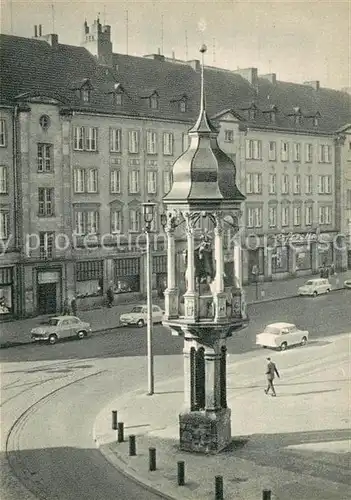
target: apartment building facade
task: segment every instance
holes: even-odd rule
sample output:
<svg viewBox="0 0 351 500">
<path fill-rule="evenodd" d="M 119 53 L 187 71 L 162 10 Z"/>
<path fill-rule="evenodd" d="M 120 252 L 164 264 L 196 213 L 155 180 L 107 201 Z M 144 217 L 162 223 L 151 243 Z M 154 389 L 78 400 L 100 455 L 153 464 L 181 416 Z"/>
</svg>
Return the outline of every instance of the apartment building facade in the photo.
<svg viewBox="0 0 351 500">
<path fill-rule="evenodd" d="M 0 297 L 5 317 L 55 312 L 61 309 L 65 299 L 77 298 L 78 307 L 90 307 L 103 302 L 107 288 L 112 287 L 117 301 L 128 301 L 145 293 L 145 247 L 141 203 L 148 200 L 154 201 L 160 211 L 162 198 L 171 187 L 173 162 L 188 146 L 187 131 L 193 124 L 199 105 L 199 61 L 170 61 L 157 54 L 140 58 L 114 54 L 108 42 L 111 32 L 96 21 L 90 29 L 84 24 L 83 48 L 60 45 L 56 34 L 32 39 L 4 36 L 2 58 L 7 61 L 0 107 L 0 200 L 2 259 L 0 267 Z M 256 84 L 237 73 L 206 68 L 205 75 L 210 112 L 218 126 L 220 146 L 234 159 L 237 169 L 237 185 L 247 198 L 241 223 L 242 275 L 244 283 L 252 280 L 255 270 L 259 279 L 278 279 L 297 274 L 316 272 L 321 264 L 335 262 L 334 246 L 329 244 L 338 231 L 335 192 L 335 126 L 327 117 L 303 108 L 299 112 L 280 99 L 281 109 L 267 107 L 267 91 L 273 96 L 279 87 L 256 77 Z M 162 293 L 166 280 L 165 239 L 158 214 L 155 219 L 153 249 L 153 289 Z M 44 79 L 27 78 L 10 62 L 19 55 L 33 67 L 48 64 L 43 70 Z M 316 101 L 315 90 L 299 85 L 302 102 Z M 343 97 L 335 94 L 338 119 L 345 121 Z M 225 256 L 229 263 L 240 254 L 229 246 Z M 316 240 L 321 238 L 326 244 L 318 246 Z M 103 35 L 104 44 L 95 44 Z M 219 96 L 222 86 L 228 90 Z M 342 257 L 339 268 L 346 266 Z M 31 67 L 22 68 L 31 74 Z"/>
</svg>

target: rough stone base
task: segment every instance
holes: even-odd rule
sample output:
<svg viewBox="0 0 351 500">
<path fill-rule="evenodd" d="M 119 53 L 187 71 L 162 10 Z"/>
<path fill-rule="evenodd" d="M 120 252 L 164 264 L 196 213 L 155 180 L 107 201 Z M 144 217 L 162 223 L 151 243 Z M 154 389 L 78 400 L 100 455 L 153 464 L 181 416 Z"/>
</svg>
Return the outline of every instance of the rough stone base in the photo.
<svg viewBox="0 0 351 500">
<path fill-rule="evenodd" d="M 231 410 L 228 408 L 215 411 L 196 411 L 185 413 L 180 413 L 179 418 L 180 446 L 180 450 L 210 454 L 215 454 L 226 448 L 231 442 Z"/>
</svg>

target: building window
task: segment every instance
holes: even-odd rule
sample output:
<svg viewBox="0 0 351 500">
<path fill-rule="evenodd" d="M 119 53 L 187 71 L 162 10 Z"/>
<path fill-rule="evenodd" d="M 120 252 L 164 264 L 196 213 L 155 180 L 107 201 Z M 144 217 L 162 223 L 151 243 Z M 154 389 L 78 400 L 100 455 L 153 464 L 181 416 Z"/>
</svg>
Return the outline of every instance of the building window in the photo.
<svg viewBox="0 0 351 500">
<path fill-rule="evenodd" d="M 99 230 L 99 211 L 90 211 L 86 210 L 84 211 L 77 211 L 75 214 L 75 233 L 78 235 L 94 234 L 98 234 Z"/>
<path fill-rule="evenodd" d="M 118 293 L 139 292 L 140 290 L 140 258 L 128 258 L 126 259 L 119 259 L 114 261 L 115 265 L 115 282 L 114 293 L 120 294 Z"/>
<path fill-rule="evenodd" d="M 113 210 L 111 213 L 111 233 L 113 234 L 117 234 L 122 233 L 122 211 L 120 210 Z"/>
<path fill-rule="evenodd" d="M 296 194 L 301 194 L 301 176 L 298 174 L 293 176 L 293 193 Z"/>
<path fill-rule="evenodd" d="M 130 213 L 130 226 L 129 228 L 131 232 L 140 232 L 140 226 L 141 226 L 140 222 L 141 220 L 140 211 L 136 209 L 132 209 L 129 213 Z"/>
<path fill-rule="evenodd" d="M 181 100 L 179 103 L 179 110 L 180 112 L 185 113 L 187 110 L 187 104 L 186 100 Z"/>
<path fill-rule="evenodd" d="M 163 133 L 163 154 L 166 155 L 173 155 L 173 134 L 168 132 L 164 132 L 166 133 Z"/>
<path fill-rule="evenodd" d="M 39 206 L 38 215 L 41 216 L 53 216 L 54 214 L 54 189 L 52 188 L 38 188 L 38 194 Z"/>
<path fill-rule="evenodd" d="M 164 194 L 166 194 L 170 191 L 172 183 L 172 172 L 168 171 L 164 171 L 163 174 L 163 182 Z"/>
<path fill-rule="evenodd" d="M 331 147 L 328 145 L 320 145 L 319 150 L 319 161 L 322 163 L 329 163 L 331 160 Z"/>
<path fill-rule="evenodd" d="M 76 168 L 78 169 L 74 169 L 74 192 L 77 193 L 81 193 L 85 192 L 85 171 L 84 169 L 80 169 Z"/>
<path fill-rule="evenodd" d="M 255 174 L 251 173 L 246 175 L 246 190 L 247 194 L 261 194 L 262 192 L 262 174 L 256 173 Z"/>
<path fill-rule="evenodd" d="M 52 145 L 48 144 L 38 144 L 37 147 L 37 154 L 38 172 L 49 172 L 52 170 L 52 166 L 51 155 Z"/>
<path fill-rule="evenodd" d="M 150 108 L 154 110 L 158 109 L 159 105 L 159 103 L 158 96 L 155 94 L 150 97 L 149 102 Z"/>
<path fill-rule="evenodd" d="M 139 188 L 140 190 L 139 183 L 139 171 L 137 170 L 133 170 L 129 172 L 129 193 L 134 194 L 139 193 Z"/>
<path fill-rule="evenodd" d="M 113 95 L 113 105 L 116 106 L 121 106 L 122 104 L 122 93 L 118 92 L 113 92 L 112 97 Z"/>
<path fill-rule="evenodd" d="M 307 226 L 311 226 L 313 221 L 313 210 L 312 206 L 306 206 L 305 209 L 305 225 Z"/>
<path fill-rule="evenodd" d="M 312 162 L 313 156 L 313 148 L 312 144 L 305 144 L 305 162 L 308 163 Z"/>
<path fill-rule="evenodd" d="M 288 272 L 289 266 L 289 247 L 285 246 L 279 246 L 274 249 L 272 256 L 272 273 L 287 272 Z"/>
<path fill-rule="evenodd" d="M 246 159 L 261 159 L 262 155 L 262 145 L 260 140 L 256 140 L 248 139 L 246 141 Z"/>
<path fill-rule="evenodd" d="M 121 139 L 122 133 L 121 129 L 110 129 L 110 152 L 121 152 Z"/>
<path fill-rule="evenodd" d="M 305 194 L 312 194 L 312 175 L 306 175 L 305 180 Z"/>
<path fill-rule="evenodd" d="M 110 175 L 110 193 L 113 194 L 119 194 L 121 191 L 121 171 L 119 170 L 111 170 Z"/>
<path fill-rule="evenodd" d="M 90 89 L 86 88 L 82 88 L 84 89 L 81 89 L 81 100 L 85 103 L 89 103 L 90 101 L 90 96 L 91 92 Z"/>
<path fill-rule="evenodd" d="M 269 194 L 276 194 L 276 174 L 269 174 Z"/>
<path fill-rule="evenodd" d="M 89 169 L 87 173 L 87 192 L 90 193 L 97 193 L 98 191 L 98 170 L 96 169 Z"/>
<path fill-rule="evenodd" d="M 6 166 L 0 166 L 0 194 L 7 194 L 8 192 L 8 170 Z"/>
<path fill-rule="evenodd" d="M 147 153 L 150 154 L 157 154 L 157 136 L 156 132 L 151 131 L 147 131 Z"/>
<path fill-rule="evenodd" d="M 301 207 L 294 207 L 293 212 L 293 222 L 294 226 L 300 226 L 301 224 Z"/>
<path fill-rule="evenodd" d="M 182 149 L 184 153 L 188 148 L 189 146 L 189 137 L 187 133 L 183 133 L 182 136 Z"/>
<path fill-rule="evenodd" d="M 234 134 L 233 130 L 228 130 L 228 129 L 224 131 L 224 141 L 232 143 L 234 140 Z"/>
<path fill-rule="evenodd" d="M 7 315 L 13 313 L 12 308 L 13 304 L 12 300 L 13 294 L 13 273 L 12 268 L 8 267 L 3 267 L 5 268 L 0 268 L 0 315 Z"/>
<path fill-rule="evenodd" d="M 293 161 L 298 162 L 302 161 L 301 160 L 301 144 L 299 143 L 294 143 L 293 146 Z"/>
<path fill-rule="evenodd" d="M 269 144 L 269 160 L 272 161 L 276 161 L 276 142 L 272 141 L 270 141 Z"/>
<path fill-rule="evenodd" d="M 276 227 L 277 225 L 277 208 L 275 207 L 269 207 L 269 227 Z"/>
<path fill-rule="evenodd" d="M 327 175 L 321 175 L 323 176 L 319 176 L 318 191 L 319 194 L 331 194 L 331 176 Z"/>
<path fill-rule="evenodd" d="M 289 192 L 289 176 L 287 174 L 283 174 L 282 177 L 282 194 L 288 194 Z"/>
<path fill-rule="evenodd" d="M 153 171 L 148 171 L 147 174 L 147 190 L 148 194 L 155 194 L 157 191 L 157 172 Z"/>
<path fill-rule="evenodd" d="M 289 225 L 289 207 L 287 206 L 283 206 L 282 209 L 282 218 L 281 216 L 282 223 L 282 227 L 290 226 Z"/>
<path fill-rule="evenodd" d="M 6 147 L 7 136 L 6 131 L 6 123 L 4 119 L 1 119 L 0 122 L 0 147 Z"/>
<path fill-rule="evenodd" d="M 261 207 L 258 207 L 254 208 L 248 208 L 247 211 L 247 226 L 250 228 L 255 227 L 257 228 L 262 227 L 262 209 Z"/>
<path fill-rule="evenodd" d="M 319 209 L 319 224 L 331 224 L 331 207 L 329 206 L 320 206 Z"/>
<path fill-rule="evenodd" d="M 50 119 L 48 115 L 42 115 L 39 120 L 39 123 L 42 129 L 45 131 L 49 128 L 50 124 Z"/>
<path fill-rule="evenodd" d="M 43 259 L 48 259 L 53 257 L 53 250 L 55 237 L 53 232 L 41 232 L 39 233 L 40 253 L 40 258 Z"/>
<path fill-rule="evenodd" d="M 74 150 L 83 151 L 83 150 L 88 151 L 97 151 L 97 128 L 93 127 L 74 127 Z"/>
<path fill-rule="evenodd" d="M 0 240 L 7 240 L 9 236 L 9 212 L 7 211 L 0 211 Z"/>
<path fill-rule="evenodd" d="M 128 136 L 128 149 L 129 153 L 131 153 L 135 154 L 139 152 L 139 131 L 131 130 L 133 131 L 129 131 Z"/>
<path fill-rule="evenodd" d="M 76 263 L 76 292 L 77 298 L 82 298 L 89 297 L 98 296 L 103 294 L 103 261 L 95 261 L 85 261 Z"/>
<path fill-rule="evenodd" d="M 288 142 L 282 141 L 281 146 L 281 161 L 289 161 L 289 146 Z"/>
</svg>

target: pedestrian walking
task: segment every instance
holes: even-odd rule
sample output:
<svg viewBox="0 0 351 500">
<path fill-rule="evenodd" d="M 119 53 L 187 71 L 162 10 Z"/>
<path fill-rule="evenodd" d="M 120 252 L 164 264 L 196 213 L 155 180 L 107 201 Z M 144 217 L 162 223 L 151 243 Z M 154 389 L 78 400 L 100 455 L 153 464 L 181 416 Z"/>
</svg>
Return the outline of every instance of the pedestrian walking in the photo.
<svg viewBox="0 0 351 500">
<path fill-rule="evenodd" d="M 73 316 L 76 316 L 77 314 L 77 304 L 76 299 L 77 298 L 73 297 L 71 303 L 71 308 Z"/>
<path fill-rule="evenodd" d="M 64 300 L 63 309 L 63 315 L 70 315 L 70 311 L 69 302 L 67 298 Z"/>
<path fill-rule="evenodd" d="M 265 393 L 268 394 L 270 389 L 272 392 L 272 396 L 276 398 L 276 394 L 273 382 L 276 374 L 279 379 L 281 377 L 280 376 L 277 369 L 275 363 L 270 359 L 272 358 L 267 358 L 268 363 L 267 366 L 266 373 L 268 384 L 267 389 L 265 389 Z"/>
<path fill-rule="evenodd" d="M 114 293 L 112 287 L 109 287 L 107 291 L 107 303 L 109 308 L 111 308 L 114 300 Z"/>
</svg>

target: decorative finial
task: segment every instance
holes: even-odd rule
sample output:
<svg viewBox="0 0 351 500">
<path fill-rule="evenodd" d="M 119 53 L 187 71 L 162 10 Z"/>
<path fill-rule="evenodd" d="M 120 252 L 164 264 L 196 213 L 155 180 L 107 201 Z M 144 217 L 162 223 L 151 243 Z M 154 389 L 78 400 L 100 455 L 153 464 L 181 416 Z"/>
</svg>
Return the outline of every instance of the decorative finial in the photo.
<svg viewBox="0 0 351 500">
<path fill-rule="evenodd" d="M 207 50 L 207 46 L 204 44 L 203 43 L 200 49 L 200 51 L 203 55 Z"/>
<path fill-rule="evenodd" d="M 201 73 L 201 111 L 199 112 L 203 113 L 205 110 L 205 101 L 204 82 L 204 54 L 205 54 L 207 50 L 207 46 L 204 44 L 203 43 L 200 49 L 200 52 L 202 56 Z"/>
</svg>

